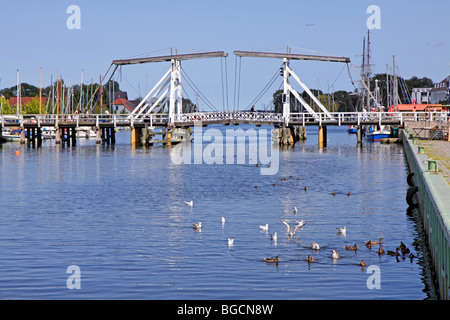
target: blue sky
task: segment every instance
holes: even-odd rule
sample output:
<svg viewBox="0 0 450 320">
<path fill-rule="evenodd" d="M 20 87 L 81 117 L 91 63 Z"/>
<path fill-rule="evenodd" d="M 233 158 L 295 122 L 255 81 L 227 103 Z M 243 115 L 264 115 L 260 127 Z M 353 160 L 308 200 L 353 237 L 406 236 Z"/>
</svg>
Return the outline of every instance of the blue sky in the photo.
<svg viewBox="0 0 450 320">
<path fill-rule="evenodd" d="M 16 69 L 20 70 L 21 81 L 39 86 L 39 69 L 43 67 L 43 86 L 50 85 L 51 75 L 55 80 L 57 68 L 67 83 L 78 84 L 84 69 L 84 83 L 98 82 L 99 76 L 105 73 L 113 59 L 132 57 L 170 54 L 170 47 L 181 53 L 222 50 L 229 53 L 227 60 L 229 105 L 233 105 L 235 50 L 284 52 L 289 45 L 295 53 L 313 53 L 350 57 L 355 67 L 361 63 L 362 40 L 367 33 L 366 21 L 370 15 L 365 12 L 369 5 L 378 5 L 381 10 L 381 29 L 371 31 L 371 48 L 374 73 L 385 73 L 386 64 L 392 65 L 392 56 L 395 55 L 402 76 L 409 79 L 412 75 L 429 77 L 437 83 L 450 74 L 450 44 L 447 39 L 450 28 L 450 1 L 444 0 L 427 1 L 407 0 L 386 1 L 382 0 L 313 1 L 293 0 L 282 1 L 252 0 L 202 1 L 198 0 L 146 1 L 133 0 L 123 1 L 46 0 L 11 1 L 1 0 L 0 9 L 1 48 L 0 53 L 0 88 L 16 85 Z M 344 64 L 292 60 L 291 67 L 310 88 L 318 88 L 327 91 L 328 84 L 334 83 L 334 89 L 354 90 Z M 242 58 L 240 105 L 245 108 L 268 82 L 281 64 L 280 60 L 257 58 Z M 221 59 L 184 61 L 182 65 L 199 89 L 220 109 L 222 105 L 221 74 Z M 123 67 L 120 87 L 129 93 L 130 98 L 145 94 L 169 67 L 167 63 Z M 70 30 L 66 27 L 67 7 L 73 3 L 81 8 L 81 30 Z M 257 105 L 269 102 L 271 94 L 281 85 L 281 76 Z"/>
</svg>

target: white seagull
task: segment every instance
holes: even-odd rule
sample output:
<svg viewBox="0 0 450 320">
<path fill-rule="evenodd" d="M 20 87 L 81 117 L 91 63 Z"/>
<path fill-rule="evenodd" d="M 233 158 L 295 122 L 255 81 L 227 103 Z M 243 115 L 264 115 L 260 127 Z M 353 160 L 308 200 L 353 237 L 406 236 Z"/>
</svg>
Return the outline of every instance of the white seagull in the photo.
<svg viewBox="0 0 450 320">
<path fill-rule="evenodd" d="M 233 246 L 234 244 L 234 238 L 228 238 L 228 246 Z"/>
<path fill-rule="evenodd" d="M 193 224 L 193 229 L 199 231 L 201 231 L 202 226 L 202 222 L 197 222 L 199 223 L 193 223 L 192 226 Z"/>
<path fill-rule="evenodd" d="M 331 257 L 334 259 L 338 259 L 340 257 L 337 251 L 338 250 L 333 250 L 332 253 Z"/>
<path fill-rule="evenodd" d="M 277 232 L 273 232 L 275 233 L 272 235 L 270 235 L 271 240 L 275 241 L 276 243 L 277 239 Z"/>
<path fill-rule="evenodd" d="M 223 226 L 225 223 L 225 218 L 223 217 L 221 217 L 221 222 Z"/>
<path fill-rule="evenodd" d="M 299 220 L 296 220 L 297 224 L 292 230 L 290 226 L 285 220 L 280 219 L 280 221 L 284 224 L 287 229 L 287 231 L 290 237 L 294 236 L 295 233 L 302 227 L 306 224 L 303 220 L 297 221 Z"/>
<path fill-rule="evenodd" d="M 297 207 L 294 207 L 294 215 L 298 213 L 298 211 Z"/>
<path fill-rule="evenodd" d="M 267 223 L 266 225 L 262 225 L 258 226 L 260 227 L 260 230 L 265 231 L 269 230 L 268 229 L 268 225 L 269 226 Z"/>
<path fill-rule="evenodd" d="M 336 228 L 338 234 L 346 234 L 346 226 L 343 227 L 345 228 Z"/>
<path fill-rule="evenodd" d="M 189 201 L 191 202 L 185 202 L 185 204 L 187 204 L 189 206 L 193 207 L 193 200 Z"/>
<path fill-rule="evenodd" d="M 313 250 L 319 250 L 320 248 L 319 244 L 315 242 L 313 242 L 311 247 L 312 247 Z"/>
</svg>

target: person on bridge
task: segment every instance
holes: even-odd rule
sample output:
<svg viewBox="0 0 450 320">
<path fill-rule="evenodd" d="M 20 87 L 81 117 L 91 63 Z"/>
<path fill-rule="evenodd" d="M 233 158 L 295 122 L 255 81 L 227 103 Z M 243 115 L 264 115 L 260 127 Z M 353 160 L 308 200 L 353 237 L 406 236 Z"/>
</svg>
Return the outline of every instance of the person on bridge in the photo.
<svg viewBox="0 0 450 320">
<path fill-rule="evenodd" d="M 254 104 L 251 109 L 251 112 L 257 112 L 257 109 L 256 111 Z"/>
</svg>

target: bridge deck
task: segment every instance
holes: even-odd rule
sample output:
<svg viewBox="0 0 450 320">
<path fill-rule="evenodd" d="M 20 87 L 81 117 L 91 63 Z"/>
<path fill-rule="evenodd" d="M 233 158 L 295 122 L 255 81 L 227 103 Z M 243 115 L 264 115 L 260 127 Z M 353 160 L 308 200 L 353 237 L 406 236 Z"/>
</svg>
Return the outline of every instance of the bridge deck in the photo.
<svg viewBox="0 0 450 320">
<path fill-rule="evenodd" d="M 406 121 L 437 121 L 448 122 L 448 116 L 447 112 L 419 112 L 413 113 L 395 112 L 391 113 L 377 112 L 361 112 L 331 113 L 331 118 L 322 113 L 318 113 L 319 117 L 314 117 L 308 113 L 291 113 L 287 123 L 280 113 L 258 112 L 201 112 L 176 115 L 174 123 L 169 123 L 167 114 L 154 114 L 142 116 L 135 118 L 128 118 L 128 115 L 23 115 L 16 116 L 8 115 L 0 116 L 0 127 L 20 127 L 24 128 L 41 127 L 98 127 L 102 128 L 111 127 L 143 127 L 147 126 L 166 127 L 191 127 L 197 125 L 206 125 L 220 124 L 227 125 L 250 124 L 258 126 L 266 125 L 279 127 L 283 125 L 292 126 L 337 126 L 360 125 L 401 125 Z"/>
</svg>

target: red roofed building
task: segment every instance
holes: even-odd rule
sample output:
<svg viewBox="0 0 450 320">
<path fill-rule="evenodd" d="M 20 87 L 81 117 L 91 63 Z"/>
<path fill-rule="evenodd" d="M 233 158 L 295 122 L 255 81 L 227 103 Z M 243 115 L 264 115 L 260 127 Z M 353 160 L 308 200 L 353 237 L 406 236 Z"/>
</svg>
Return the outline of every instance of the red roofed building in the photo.
<svg viewBox="0 0 450 320">
<path fill-rule="evenodd" d="M 24 106 L 29 103 L 34 99 L 36 99 L 39 103 L 39 97 L 21 97 L 20 100 L 21 106 Z M 10 97 L 8 101 L 8 102 L 11 107 L 14 106 L 14 108 L 17 104 L 17 97 Z M 42 105 L 47 104 L 47 97 L 42 97 L 41 100 Z"/>
<path fill-rule="evenodd" d="M 128 100 L 124 98 L 117 98 L 113 103 L 113 111 L 115 114 L 126 113 L 130 113 L 134 110 L 136 106 L 131 102 Z"/>
</svg>

